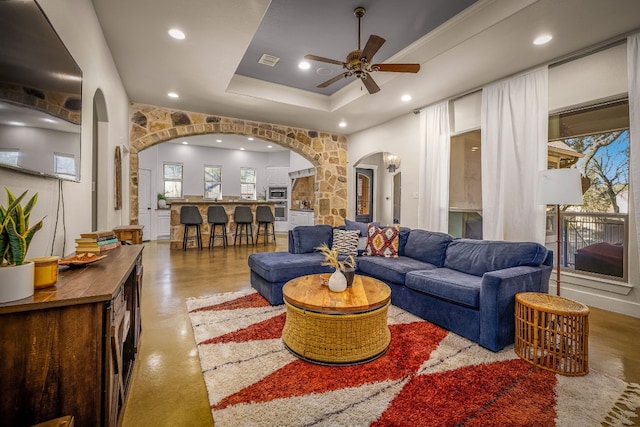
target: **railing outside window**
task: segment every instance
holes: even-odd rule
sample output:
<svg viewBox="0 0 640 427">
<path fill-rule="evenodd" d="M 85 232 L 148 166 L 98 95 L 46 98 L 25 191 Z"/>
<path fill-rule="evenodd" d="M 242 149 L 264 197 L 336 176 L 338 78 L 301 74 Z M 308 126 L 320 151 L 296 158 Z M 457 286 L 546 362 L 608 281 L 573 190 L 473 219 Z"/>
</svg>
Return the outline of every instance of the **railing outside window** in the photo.
<svg viewBox="0 0 640 427">
<path fill-rule="evenodd" d="M 626 279 L 627 273 L 626 261 L 627 257 L 628 214 L 604 213 L 561 212 L 561 228 L 562 237 L 561 258 L 560 265 L 564 268 L 573 269 L 577 271 Z"/>
</svg>

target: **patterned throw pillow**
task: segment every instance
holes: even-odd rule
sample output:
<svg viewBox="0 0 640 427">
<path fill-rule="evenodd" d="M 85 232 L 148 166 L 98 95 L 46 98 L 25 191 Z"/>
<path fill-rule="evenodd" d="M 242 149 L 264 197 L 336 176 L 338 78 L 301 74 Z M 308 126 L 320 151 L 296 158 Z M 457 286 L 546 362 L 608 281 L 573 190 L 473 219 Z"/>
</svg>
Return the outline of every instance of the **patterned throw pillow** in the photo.
<svg viewBox="0 0 640 427">
<path fill-rule="evenodd" d="M 350 255 L 357 256 L 358 250 L 358 240 L 360 232 L 358 231 L 353 231 L 337 229 L 333 229 L 333 238 L 332 249 L 338 250 L 339 255 Z"/>
<path fill-rule="evenodd" d="M 390 258 L 394 258 L 398 257 L 399 239 L 400 226 L 399 225 L 381 228 L 369 223 L 367 234 L 367 245 L 364 252 L 364 255 L 375 256 L 382 256 Z"/>
</svg>

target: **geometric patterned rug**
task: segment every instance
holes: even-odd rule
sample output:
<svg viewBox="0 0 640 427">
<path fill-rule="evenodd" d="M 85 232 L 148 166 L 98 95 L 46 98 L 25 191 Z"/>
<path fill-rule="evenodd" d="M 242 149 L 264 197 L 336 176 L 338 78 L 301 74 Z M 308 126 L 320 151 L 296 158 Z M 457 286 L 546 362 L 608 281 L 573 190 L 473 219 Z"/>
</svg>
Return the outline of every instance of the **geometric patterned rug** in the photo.
<svg viewBox="0 0 640 427">
<path fill-rule="evenodd" d="M 495 353 L 393 306 L 389 307 L 388 322 L 392 338 L 389 348 L 383 356 L 368 363 L 352 366 L 324 366 L 300 360 L 287 350 L 280 339 L 285 317 L 285 306 L 271 306 L 256 291 L 238 292 L 188 299 L 186 303 L 193 329 L 214 421 L 217 427 L 234 426 L 578 426 L 613 426 L 636 425 L 635 411 L 640 407 L 640 386 L 592 370 L 584 377 L 567 377 L 534 367 L 516 356 L 512 346 Z"/>
</svg>

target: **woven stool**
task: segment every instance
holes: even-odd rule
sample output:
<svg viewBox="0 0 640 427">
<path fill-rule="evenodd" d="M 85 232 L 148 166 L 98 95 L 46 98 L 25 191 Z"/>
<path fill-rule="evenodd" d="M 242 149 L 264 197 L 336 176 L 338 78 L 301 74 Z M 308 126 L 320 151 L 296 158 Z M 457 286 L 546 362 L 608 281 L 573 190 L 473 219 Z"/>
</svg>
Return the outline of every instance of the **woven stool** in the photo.
<svg viewBox="0 0 640 427">
<path fill-rule="evenodd" d="M 515 319 L 515 340 L 514 351 L 521 358 L 544 369 L 568 376 L 580 376 L 588 374 L 588 322 L 589 308 L 583 304 L 561 297 L 545 294 L 529 292 L 516 294 Z"/>
</svg>

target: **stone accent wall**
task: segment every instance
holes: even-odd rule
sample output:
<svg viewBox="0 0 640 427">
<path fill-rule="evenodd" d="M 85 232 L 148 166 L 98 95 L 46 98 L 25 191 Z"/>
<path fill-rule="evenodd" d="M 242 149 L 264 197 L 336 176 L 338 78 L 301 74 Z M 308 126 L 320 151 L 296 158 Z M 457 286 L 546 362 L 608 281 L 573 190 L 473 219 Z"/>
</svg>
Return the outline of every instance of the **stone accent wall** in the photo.
<svg viewBox="0 0 640 427">
<path fill-rule="evenodd" d="M 347 140 L 345 136 L 324 132 L 251 121 L 135 103 L 131 103 L 129 111 L 130 121 L 130 219 L 132 224 L 138 224 L 138 170 L 139 166 L 138 153 L 146 148 L 181 137 L 205 134 L 237 134 L 255 137 L 278 144 L 295 152 L 311 162 L 316 168 L 314 199 L 315 220 L 317 224 L 342 225 L 346 216 L 347 202 Z"/>
</svg>

